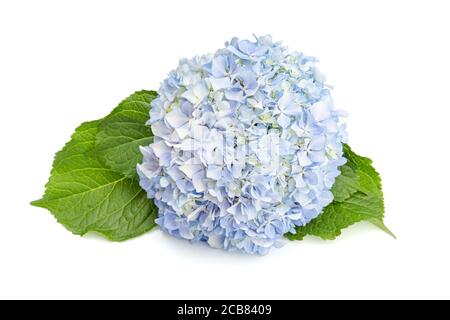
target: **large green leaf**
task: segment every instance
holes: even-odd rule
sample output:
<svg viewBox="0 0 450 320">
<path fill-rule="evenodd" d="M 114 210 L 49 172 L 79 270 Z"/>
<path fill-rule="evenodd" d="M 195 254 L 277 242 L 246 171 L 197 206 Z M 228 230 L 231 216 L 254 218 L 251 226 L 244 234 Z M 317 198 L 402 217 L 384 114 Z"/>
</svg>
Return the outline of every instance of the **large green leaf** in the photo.
<svg viewBox="0 0 450 320">
<path fill-rule="evenodd" d="M 43 199 L 31 203 L 36 206 L 46 208 L 55 216 L 58 221 L 75 234 L 83 235 L 90 231 L 95 231 L 114 241 L 122 241 L 139 235 L 154 228 L 157 211 L 153 204 L 147 198 L 146 194 L 139 186 L 137 182 L 126 177 L 121 173 L 109 168 L 97 157 L 95 152 L 96 138 L 101 121 L 83 123 L 76 131 L 65 147 L 56 155 L 51 176 L 46 186 L 45 194 Z"/>
<path fill-rule="evenodd" d="M 359 156 L 353 152 L 349 146 L 345 144 L 344 149 L 344 154 L 348 161 L 345 165 L 340 168 L 341 174 L 336 180 L 335 184 L 332 189 L 335 198 L 332 204 L 325 208 L 322 214 L 308 224 L 304 226 L 296 228 L 296 234 L 288 234 L 287 237 L 292 240 L 302 240 L 305 236 L 310 235 L 317 236 L 326 240 L 332 240 L 339 236 L 344 228 L 361 221 L 368 221 L 395 237 L 390 230 L 386 228 L 383 221 L 384 215 L 384 203 L 380 176 L 373 167 L 370 159 Z"/>
<path fill-rule="evenodd" d="M 114 170 L 123 174 L 128 177 L 132 178 L 136 177 L 136 165 L 142 161 L 142 155 L 138 147 L 151 144 L 152 138 L 150 128 L 145 124 L 149 117 L 150 103 L 157 96 L 156 92 L 150 91 L 140 91 L 135 93 L 120 103 L 106 118 L 101 121 L 97 137 L 97 151 L 107 166 Z"/>
</svg>

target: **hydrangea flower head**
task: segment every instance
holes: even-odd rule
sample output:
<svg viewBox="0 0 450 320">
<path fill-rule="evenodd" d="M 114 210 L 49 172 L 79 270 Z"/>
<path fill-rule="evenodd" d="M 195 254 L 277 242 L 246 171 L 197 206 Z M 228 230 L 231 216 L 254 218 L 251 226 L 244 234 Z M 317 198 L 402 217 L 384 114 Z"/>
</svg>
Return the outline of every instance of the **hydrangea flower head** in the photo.
<svg viewBox="0 0 450 320">
<path fill-rule="evenodd" d="M 315 59 L 296 52 L 290 52 L 280 43 L 274 43 L 269 35 L 252 41 L 233 39 L 214 54 L 181 60 L 178 66 L 161 85 L 158 98 L 152 102 L 149 124 L 154 135 L 154 143 L 141 148 L 145 160 L 138 167 L 141 185 L 160 210 L 157 222 L 161 229 L 176 237 L 206 243 L 212 247 L 261 254 L 267 254 L 271 247 L 282 245 L 285 232 L 295 233 L 295 226 L 303 226 L 318 216 L 333 199 L 331 188 L 340 172 L 337 168 L 344 163 L 342 143 L 345 139 L 345 126 L 339 119 L 346 114 L 334 108 L 329 89 L 324 83 L 324 78 L 317 69 Z"/>
</svg>

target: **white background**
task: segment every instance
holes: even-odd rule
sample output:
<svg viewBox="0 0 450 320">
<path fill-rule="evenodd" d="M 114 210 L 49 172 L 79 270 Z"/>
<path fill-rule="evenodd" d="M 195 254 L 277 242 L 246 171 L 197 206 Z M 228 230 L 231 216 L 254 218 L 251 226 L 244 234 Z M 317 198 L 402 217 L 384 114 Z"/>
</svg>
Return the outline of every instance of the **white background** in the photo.
<svg viewBox="0 0 450 320">
<path fill-rule="evenodd" d="M 110 1 L 38 1 L 0 1 L 0 151 L 0 298 L 226 298 L 266 299 L 362 298 L 450 298 L 450 190 L 449 161 L 450 9 L 448 1 L 285 1 L 281 0 L 263 1 Z M 51 167 L 53 154 L 62 147 L 79 123 L 102 117 L 133 91 L 141 89 L 158 89 L 159 83 L 181 58 L 214 51 L 233 36 L 249 39 L 253 33 L 263 35 L 269 33 L 277 40 L 282 40 L 291 48 L 319 58 L 321 70 L 333 87 L 335 104 L 349 112 L 348 124 L 351 144 L 356 152 L 371 157 L 383 178 L 386 203 L 386 224 L 399 236 L 397 241 L 366 223 L 348 228 L 336 242 L 326 242 L 311 238 L 303 242 L 291 243 L 265 257 L 231 254 L 173 239 L 158 230 L 124 243 L 111 243 L 94 236 L 78 237 L 65 230 L 47 211 L 29 206 L 29 202 L 40 197 Z"/>
</svg>

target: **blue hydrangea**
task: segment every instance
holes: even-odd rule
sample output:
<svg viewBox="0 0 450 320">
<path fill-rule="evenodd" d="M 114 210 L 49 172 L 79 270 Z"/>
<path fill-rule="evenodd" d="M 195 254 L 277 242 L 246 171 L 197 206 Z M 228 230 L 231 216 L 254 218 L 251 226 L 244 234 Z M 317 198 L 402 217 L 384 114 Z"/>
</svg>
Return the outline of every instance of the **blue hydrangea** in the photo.
<svg viewBox="0 0 450 320">
<path fill-rule="evenodd" d="M 154 143 L 142 148 L 144 159 L 138 170 L 141 185 L 159 209 L 158 225 L 166 232 L 176 237 L 206 243 L 212 247 L 266 255 L 272 246 L 279 247 L 283 242 L 283 235 L 288 232 L 295 233 L 295 226 L 303 226 L 318 216 L 334 199 L 330 190 L 340 172 L 337 168 L 344 163 L 342 143 L 345 139 L 345 126 L 339 119 L 346 114 L 335 109 L 325 79 L 316 67 L 316 59 L 297 52 L 290 52 L 280 43 L 274 43 L 269 35 L 251 41 L 234 38 L 215 54 L 181 60 L 178 66 L 161 85 L 158 98 L 152 102 L 149 124 L 154 135 Z"/>
</svg>

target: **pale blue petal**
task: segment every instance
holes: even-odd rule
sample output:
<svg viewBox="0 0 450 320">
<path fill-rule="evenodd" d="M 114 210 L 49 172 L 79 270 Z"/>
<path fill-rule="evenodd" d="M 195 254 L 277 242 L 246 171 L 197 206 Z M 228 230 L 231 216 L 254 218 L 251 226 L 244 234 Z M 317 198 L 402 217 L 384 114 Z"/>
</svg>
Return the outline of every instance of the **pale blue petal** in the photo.
<svg viewBox="0 0 450 320">
<path fill-rule="evenodd" d="M 177 128 L 182 126 L 187 123 L 190 119 L 180 110 L 182 109 L 177 108 L 167 114 L 165 118 L 167 123 L 174 128 Z"/>
<path fill-rule="evenodd" d="M 287 128 L 290 124 L 292 119 L 284 114 L 280 114 L 280 115 L 277 120 L 278 124 L 283 128 Z"/>
<path fill-rule="evenodd" d="M 312 105 L 311 109 L 311 113 L 316 121 L 323 121 L 329 119 L 331 116 L 331 110 L 330 105 L 328 101 L 319 101 Z"/>
</svg>

